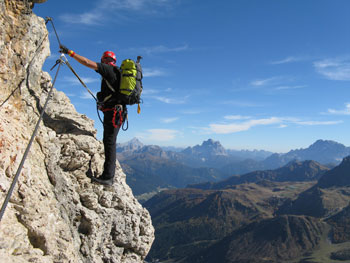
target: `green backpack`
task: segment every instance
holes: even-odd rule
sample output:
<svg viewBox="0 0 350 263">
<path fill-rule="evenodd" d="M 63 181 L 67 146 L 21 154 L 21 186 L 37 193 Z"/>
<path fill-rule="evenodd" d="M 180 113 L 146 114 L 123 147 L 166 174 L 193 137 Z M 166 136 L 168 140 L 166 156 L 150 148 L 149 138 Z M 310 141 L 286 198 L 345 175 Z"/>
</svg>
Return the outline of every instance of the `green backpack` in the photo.
<svg viewBox="0 0 350 263">
<path fill-rule="evenodd" d="M 119 92 L 122 94 L 122 98 L 123 102 L 127 105 L 140 104 L 141 100 L 141 95 L 143 87 L 142 84 L 142 80 L 143 76 L 142 72 L 142 68 L 139 62 L 142 57 L 138 57 L 137 62 L 130 59 L 125 59 L 122 63 L 120 67 L 121 71 L 121 79 Z"/>
</svg>

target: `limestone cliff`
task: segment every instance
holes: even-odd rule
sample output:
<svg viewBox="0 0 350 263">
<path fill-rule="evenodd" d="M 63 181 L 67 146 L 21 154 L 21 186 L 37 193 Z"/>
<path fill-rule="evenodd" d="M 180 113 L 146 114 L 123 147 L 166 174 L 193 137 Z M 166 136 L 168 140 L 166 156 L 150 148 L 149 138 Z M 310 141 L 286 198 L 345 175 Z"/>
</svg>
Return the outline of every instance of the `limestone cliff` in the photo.
<svg viewBox="0 0 350 263">
<path fill-rule="evenodd" d="M 116 174 L 117 179 L 112 188 L 90 183 L 89 175 L 102 173 L 104 156 L 102 143 L 95 138 L 96 132 L 93 126 L 93 121 L 78 113 L 65 94 L 54 89 L 52 96 L 36 137 L 0 226 L 0 262 L 86 262 L 90 263 L 109 262 L 142 262 L 149 250 L 154 238 L 154 231 L 149 213 L 137 201 L 125 181 L 125 175 L 118 164 Z M 33 1 L 0 0 L 0 171 L 0 202 L 2 203 L 12 181 L 52 84 L 49 74 L 41 70 L 44 61 L 49 54 L 49 44 L 45 21 L 31 12 L 28 3 Z"/>
</svg>

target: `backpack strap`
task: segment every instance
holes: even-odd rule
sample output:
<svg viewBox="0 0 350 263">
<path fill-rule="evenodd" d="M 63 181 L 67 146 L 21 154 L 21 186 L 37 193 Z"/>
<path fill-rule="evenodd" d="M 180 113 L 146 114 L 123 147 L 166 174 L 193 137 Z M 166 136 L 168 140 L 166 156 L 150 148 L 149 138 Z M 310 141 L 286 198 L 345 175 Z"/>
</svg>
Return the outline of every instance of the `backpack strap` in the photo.
<svg viewBox="0 0 350 263">
<path fill-rule="evenodd" d="M 115 90 L 112 86 L 108 81 L 107 79 L 103 78 L 105 81 L 108 87 L 111 91 L 115 92 Z"/>
<path fill-rule="evenodd" d="M 107 102 L 112 96 L 112 94 L 108 95 L 107 98 L 106 96 L 102 102 L 103 103 Z"/>
<path fill-rule="evenodd" d="M 111 98 L 113 94 L 111 94 L 109 95 L 103 99 L 103 101 L 97 103 L 103 105 L 105 103 Z M 109 82 L 104 78 L 102 79 L 104 79 L 106 83 L 108 88 L 113 92 L 115 93 L 115 90 Z"/>
</svg>

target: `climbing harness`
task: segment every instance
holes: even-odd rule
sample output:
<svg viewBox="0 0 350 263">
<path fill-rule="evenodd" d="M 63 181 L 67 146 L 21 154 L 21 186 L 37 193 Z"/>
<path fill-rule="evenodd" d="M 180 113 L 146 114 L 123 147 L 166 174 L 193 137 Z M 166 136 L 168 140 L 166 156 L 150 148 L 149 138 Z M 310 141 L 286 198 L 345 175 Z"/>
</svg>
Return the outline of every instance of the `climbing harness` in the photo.
<svg viewBox="0 0 350 263">
<path fill-rule="evenodd" d="M 114 128 L 122 128 L 123 131 L 126 131 L 128 128 L 128 117 L 127 110 L 126 106 L 125 109 L 122 105 L 118 104 L 111 108 L 106 108 L 102 107 L 98 108 L 103 112 L 113 111 L 113 115 L 112 122 Z M 119 114 L 119 121 L 117 125 L 116 119 L 117 121 L 117 114 Z M 125 118 L 123 117 L 124 115 L 125 117 Z M 105 123 L 103 122 L 102 122 L 103 124 Z M 125 124 L 126 126 L 126 127 L 124 126 Z"/>
<path fill-rule="evenodd" d="M 118 128 L 118 126 L 121 127 L 123 122 L 123 117 L 122 112 L 123 114 L 123 106 L 121 105 L 116 105 L 112 108 L 101 108 L 101 111 L 104 112 L 113 111 L 113 115 L 112 122 L 114 128 Z M 116 122 L 117 113 L 119 113 L 119 121 L 117 125 Z"/>
<path fill-rule="evenodd" d="M 0 211 L 0 223 L 1 221 L 3 216 L 14 189 L 15 186 L 18 180 L 18 178 L 24 165 L 24 163 L 26 159 L 32 144 L 35 138 L 38 131 L 39 127 L 40 124 L 44 114 L 50 98 L 61 66 L 64 62 L 62 59 L 63 56 L 61 55 L 60 59 L 56 61 L 56 62 L 55 66 L 51 69 L 53 69 L 57 64 L 58 66 L 54 80 L 50 89 L 43 108 L 42 109 L 40 116 L 37 122 L 33 133 L 23 156 L 20 164 L 18 168 L 15 176 L 9 189 L 7 194 Z"/>
</svg>

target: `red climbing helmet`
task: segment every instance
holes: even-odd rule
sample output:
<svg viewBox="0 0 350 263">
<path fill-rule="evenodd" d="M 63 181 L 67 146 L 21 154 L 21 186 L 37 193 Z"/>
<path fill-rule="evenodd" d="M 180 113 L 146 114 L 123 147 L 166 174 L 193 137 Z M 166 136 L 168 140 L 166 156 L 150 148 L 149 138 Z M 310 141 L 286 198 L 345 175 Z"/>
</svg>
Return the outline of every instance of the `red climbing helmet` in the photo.
<svg viewBox="0 0 350 263">
<path fill-rule="evenodd" d="M 102 62 L 105 58 L 109 58 L 113 59 L 113 62 L 109 62 L 105 64 L 107 64 L 115 66 L 116 60 L 116 56 L 114 52 L 110 51 L 105 51 L 102 56 L 101 59 Z"/>
</svg>

